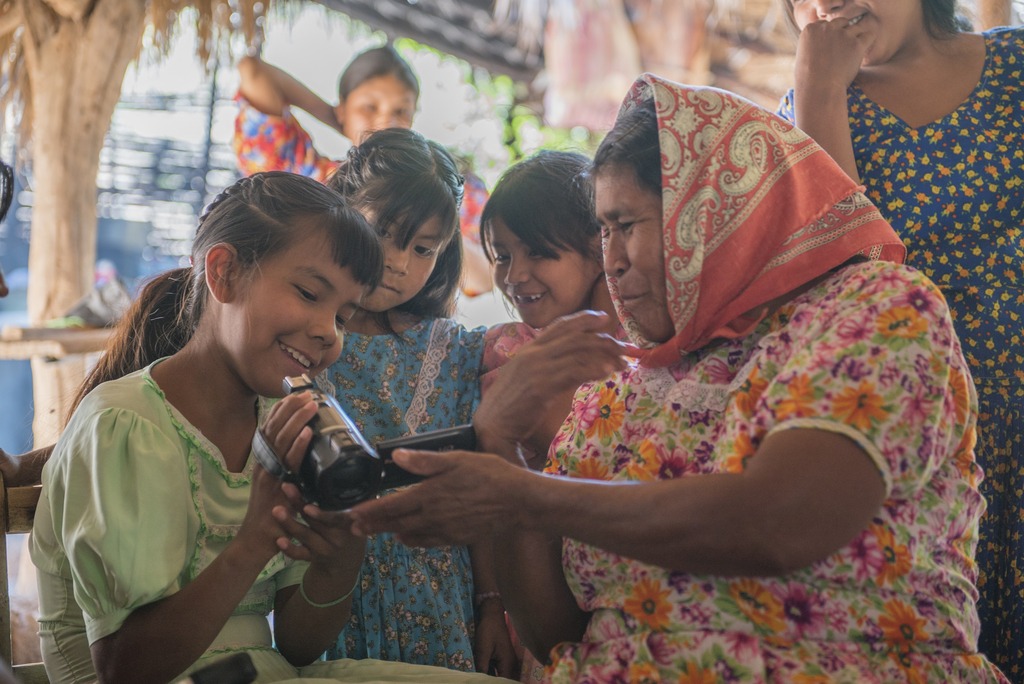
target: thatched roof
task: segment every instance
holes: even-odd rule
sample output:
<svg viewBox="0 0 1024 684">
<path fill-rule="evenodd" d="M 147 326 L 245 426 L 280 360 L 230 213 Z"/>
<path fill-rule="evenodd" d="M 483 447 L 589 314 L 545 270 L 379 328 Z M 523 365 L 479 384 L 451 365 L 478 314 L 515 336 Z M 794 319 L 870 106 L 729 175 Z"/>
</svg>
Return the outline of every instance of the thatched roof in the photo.
<svg viewBox="0 0 1024 684">
<path fill-rule="evenodd" d="M 326 6 L 362 21 L 392 37 L 407 36 L 497 73 L 509 75 L 518 81 L 531 83 L 544 67 L 544 26 L 551 12 L 567 10 L 566 0 L 317 0 Z M 794 42 L 779 13 L 777 0 L 681 0 L 681 4 L 694 6 L 705 24 L 708 75 L 699 77 L 702 81 L 734 90 L 766 105 L 774 105 L 791 80 Z M 667 4 L 664 0 L 623 0 L 624 10 L 629 14 L 663 11 Z M 606 48 L 595 44 L 594 50 Z"/>
<path fill-rule="evenodd" d="M 495 19 L 492 0 L 317 0 L 324 5 L 361 21 L 394 37 L 409 37 L 495 73 L 508 75 L 519 81 L 531 82 L 543 66 L 539 48 L 530 50 L 518 44 L 519 31 L 515 22 Z"/>
</svg>

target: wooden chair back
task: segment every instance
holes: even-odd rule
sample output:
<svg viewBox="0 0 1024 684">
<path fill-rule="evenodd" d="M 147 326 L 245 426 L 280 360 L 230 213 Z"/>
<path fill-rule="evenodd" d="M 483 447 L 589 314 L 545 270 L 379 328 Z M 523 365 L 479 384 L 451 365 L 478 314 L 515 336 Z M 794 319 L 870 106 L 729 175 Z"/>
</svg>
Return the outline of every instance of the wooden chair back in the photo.
<svg viewBox="0 0 1024 684">
<path fill-rule="evenodd" d="M 48 684 L 48 679 L 42 662 L 26 664 L 12 664 L 12 631 L 11 608 L 7 551 L 7 534 L 30 533 L 41 490 L 40 485 L 8 488 L 0 474 L 0 513 L 3 517 L 2 534 L 0 541 L 0 608 L 0 655 L 10 666 L 18 680 L 24 684 Z"/>
</svg>

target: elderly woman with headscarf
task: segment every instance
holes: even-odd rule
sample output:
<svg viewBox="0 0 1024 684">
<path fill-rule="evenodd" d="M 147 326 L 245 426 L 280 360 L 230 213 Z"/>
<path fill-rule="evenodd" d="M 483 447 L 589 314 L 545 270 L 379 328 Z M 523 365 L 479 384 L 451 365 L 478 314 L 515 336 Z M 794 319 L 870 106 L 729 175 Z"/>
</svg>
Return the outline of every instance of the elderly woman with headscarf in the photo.
<svg viewBox="0 0 1024 684">
<path fill-rule="evenodd" d="M 353 510 L 361 531 L 394 530 L 410 543 L 429 544 L 494 535 L 504 601 L 524 642 L 547 662 L 551 682 L 1001 682 L 1006 678 L 976 650 L 978 628 L 974 555 L 978 520 L 984 508 L 974 456 L 976 399 L 945 301 L 927 277 L 904 265 L 901 241 L 851 179 L 805 134 L 743 99 L 715 89 L 684 87 L 647 74 L 636 83 L 594 161 L 595 207 L 604 232 L 604 267 L 620 320 L 643 353 L 626 368 L 623 346 L 598 335 L 599 317 L 580 315 L 551 327 L 515 359 L 474 418 L 483 454 L 399 454 L 400 463 L 431 478 L 406 492 Z M 582 386 L 550 450 L 547 476 L 522 469 L 515 450 L 554 385 L 612 374 Z"/>
</svg>

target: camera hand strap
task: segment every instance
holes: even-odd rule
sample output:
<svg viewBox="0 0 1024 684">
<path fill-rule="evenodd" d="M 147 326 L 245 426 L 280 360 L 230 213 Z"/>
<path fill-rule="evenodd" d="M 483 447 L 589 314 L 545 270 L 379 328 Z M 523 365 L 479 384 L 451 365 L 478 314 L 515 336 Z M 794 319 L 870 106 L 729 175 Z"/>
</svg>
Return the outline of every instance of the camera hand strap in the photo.
<svg viewBox="0 0 1024 684">
<path fill-rule="evenodd" d="M 261 430 L 257 429 L 252 440 L 252 449 L 255 456 L 260 465 L 272 475 L 283 481 L 295 484 L 302 488 L 301 477 L 296 473 L 286 469 L 278 459 L 274 450 L 267 442 Z"/>
</svg>

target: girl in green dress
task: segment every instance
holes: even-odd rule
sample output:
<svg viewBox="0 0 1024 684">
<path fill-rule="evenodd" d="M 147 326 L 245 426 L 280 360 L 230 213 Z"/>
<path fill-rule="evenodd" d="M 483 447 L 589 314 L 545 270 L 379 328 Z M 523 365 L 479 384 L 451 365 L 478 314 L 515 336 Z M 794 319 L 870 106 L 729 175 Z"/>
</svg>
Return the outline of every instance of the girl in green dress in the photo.
<svg viewBox="0 0 1024 684">
<path fill-rule="evenodd" d="M 250 445 L 258 428 L 290 469 L 297 469 L 312 436 L 306 425 L 316 409 L 308 393 L 289 395 L 272 407 L 266 397 L 281 397 L 283 377 L 318 372 L 339 356 L 343 326 L 382 271 L 381 245 L 365 221 L 335 193 L 313 180 L 275 171 L 238 181 L 211 204 L 197 227 L 190 267 L 167 272 L 150 285 L 120 327 L 119 340 L 142 337 L 148 348 L 169 354 L 139 370 L 98 386 L 81 401 L 43 471 L 43 489 L 32 536 L 31 555 L 39 570 L 41 642 L 50 682 L 170 682 L 231 652 L 249 652 L 261 681 L 385 681 L 394 676 L 421 681 L 453 681 L 448 673 L 420 668 L 410 673 L 391 663 L 316 662 L 347 619 L 364 543 L 348 533 L 344 516 L 306 505 L 292 485 L 283 485 L 254 462 Z M 273 633 L 266 616 L 274 610 Z"/>
</svg>

